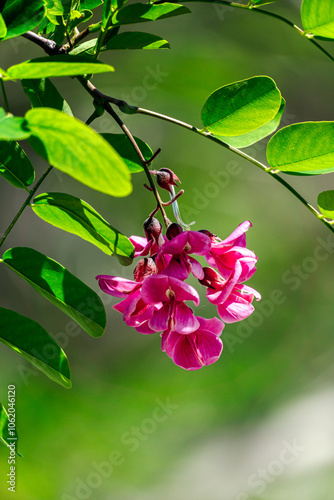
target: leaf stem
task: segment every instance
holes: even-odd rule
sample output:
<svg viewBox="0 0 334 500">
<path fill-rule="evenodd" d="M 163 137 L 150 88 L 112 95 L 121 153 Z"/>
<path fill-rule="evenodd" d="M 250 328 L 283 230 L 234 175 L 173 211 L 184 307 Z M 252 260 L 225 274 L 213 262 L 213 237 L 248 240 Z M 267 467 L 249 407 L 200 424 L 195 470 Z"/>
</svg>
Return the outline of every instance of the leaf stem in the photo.
<svg viewBox="0 0 334 500">
<path fill-rule="evenodd" d="M 201 3 L 212 3 L 225 5 L 233 8 L 237 8 L 254 12 L 270 17 L 274 18 L 280 21 L 289 26 L 296 31 L 305 38 L 316 47 L 334 63 L 334 57 L 315 40 L 311 37 L 306 34 L 304 30 L 303 30 L 291 21 L 284 17 L 278 14 L 269 11 L 263 10 L 259 8 L 254 5 L 246 4 L 240 4 L 236 2 L 232 2 L 224 0 L 173 0 L 167 3 L 188 3 L 192 2 Z M 166 0 L 159 0 L 153 3 L 155 4 L 166 3 Z"/>
<path fill-rule="evenodd" d="M 9 234 L 13 228 L 26 207 L 28 206 L 32 198 L 39 187 L 44 180 L 53 168 L 52 166 L 49 166 L 37 182 L 30 192 L 30 193 L 22 205 L 20 209 L 8 227 L 4 234 L 4 235 L 0 241 L 0 247 L 2 246 L 6 239 Z"/>
<path fill-rule="evenodd" d="M 4 83 L 2 78 L 0 78 L 2 92 L 3 94 L 5 106 L 5 110 L 8 114 L 10 111 L 9 104 L 6 92 Z"/>
<path fill-rule="evenodd" d="M 287 182 L 273 170 L 249 155 L 242 151 L 220 140 L 211 134 L 185 122 L 173 118 L 153 111 L 141 108 L 137 108 L 137 113 L 157 118 L 174 124 L 189 130 L 210 140 L 229 150 L 250 162 L 268 174 L 287 189 L 314 215 L 330 229 L 334 233 L 334 229 L 329 222 L 324 219 L 321 213 L 316 210 L 310 203 Z"/>
</svg>

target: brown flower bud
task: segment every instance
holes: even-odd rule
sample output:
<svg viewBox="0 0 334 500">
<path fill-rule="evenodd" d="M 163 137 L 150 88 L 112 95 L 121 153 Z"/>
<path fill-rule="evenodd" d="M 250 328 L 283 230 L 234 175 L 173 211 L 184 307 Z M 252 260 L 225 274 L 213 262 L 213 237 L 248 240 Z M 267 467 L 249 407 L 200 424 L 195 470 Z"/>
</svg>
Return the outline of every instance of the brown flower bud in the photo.
<svg viewBox="0 0 334 500">
<path fill-rule="evenodd" d="M 174 238 L 184 231 L 181 225 L 176 223 L 173 223 L 169 225 L 166 232 L 166 236 L 168 240 L 170 240 Z"/>
<path fill-rule="evenodd" d="M 166 168 L 162 168 L 156 173 L 157 177 L 157 182 L 160 187 L 167 190 L 171 193 L 171 186 L 176 186 L 178 187 L 175 181 L 181 182 L 178 178 L 170 169 Z"/>
<path fill-rule="evenodd" d="M 155 263 L 153 259 L 151 258 L 145 258 L 147 257 L 140 259 L 135 268 L 133 274 L 134 274 L 134 278 L 136 282 L 140 282 L 144 280 L 145 277 L 152 275 L 157 273 L 157 268 Z"/>
<path fill-rule="evenodd" d="M 146 237 L 148 241 L 152 240 L 158 242 L 160 236 L 162 232 L 162 225 L 157 219 L 153 217 L 148 217 L 144 222 L 143 227 Z"/>
</svg>

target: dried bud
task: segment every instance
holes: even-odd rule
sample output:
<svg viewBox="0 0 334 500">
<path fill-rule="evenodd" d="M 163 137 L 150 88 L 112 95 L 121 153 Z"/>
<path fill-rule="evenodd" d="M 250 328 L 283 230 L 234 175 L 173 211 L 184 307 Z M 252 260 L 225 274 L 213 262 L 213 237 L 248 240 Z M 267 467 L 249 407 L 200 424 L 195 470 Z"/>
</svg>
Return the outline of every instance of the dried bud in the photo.
<svg viewBox="0 0 334 500">
<path fill-rule="evenodd" d="M 157 182 L 160 187 L 167 190 L 171 193 L 171 186 L 177 186 L 177 185 L 175 181 L 181 182 L 180 181 L 176 175 L 169 169 L 165 168 L 162 168 L 156 173 L 157 177 Z"/>
<path fill-rule="evenodd" d="M 136 282 L 140 282 L 144 280 L 145 277 L 152 275 L 157 273 L 157 268 L 155 263 L 153 259 L 151 258 L 144 258 L 140 259 L 135 268 L 133 274 L 134 274 L 134 278 Z"/>
<path fill-rule="evenodd" d="M 174 238 L 184 231 L 181 225 L 176 223 L 173 223 L 169 225 L 166 232 L 166 236 L 168 240 L 170 240 Z"/>
<path fill-rule="evenodd" d="M 148 241 L 152 240 L 156 242 L 158 242 L 160 236 L 162 232 L 162 225 L 157 219 L 153 217 L 148 217 L 144 222 L 143 227 L 146 237 Z"/>
</svg>

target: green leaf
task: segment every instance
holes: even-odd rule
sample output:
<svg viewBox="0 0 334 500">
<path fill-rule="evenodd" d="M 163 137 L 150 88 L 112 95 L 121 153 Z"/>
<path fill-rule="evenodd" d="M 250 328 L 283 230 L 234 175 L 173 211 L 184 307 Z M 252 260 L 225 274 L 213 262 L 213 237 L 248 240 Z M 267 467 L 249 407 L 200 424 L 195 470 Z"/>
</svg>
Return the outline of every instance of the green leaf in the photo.
<svg viewBox="0 0 334 500">
<path fill-rule="evenodd" d="M 6 80 L 7 79 L 9 79 L 7 72 L 1 68 L 0 69 L 0 78 L 2 78 Z"/>
<path fill-rule="evenodd" d="M 42 326 L 35 321 L 30 319 L 15 312 L 1 307 L 0 310 L 0 341 L 4 344 L 20 354 L 32 364 L 52 380 L 67 388 L 71 387 L 69 364 L 64 352 Z"/>
<path fill-rule="evenodd" d="M 280 130 L 270 139 L 267 149 L 267 158 L 270 166 L 283 172 L 317 174 L 328 173 L 334 171 L 334 122 L 305 122 L 291 125 Z"/>
<path fill-rule="evenodd" d="M 317 202 L 320 210 L 323 215 L 328 218 L 334 219 L 334 190 L 329 190 L 323 192 L 319 194 Z"/>
<path fill-rule="evenodd" d="M 332 0 L 303 0 L 301 11 L 301 15 L 303 26 L 306 32 L 327 38 L 334 39 L 334 4 Z"/>
<path fill-rule="evenodd" d="M 80 3 L 80 8 L 84 9 L 88 9 L 91 10 L 99 6 L 103 3 L 102 0 L 81 0 Z"/>
<path fill-rule="evenodd" d="M 7 28 L 5 22 L 1 13 L 0 14 L 0 38 L 4 38 L 6 36 L 7 32 Z"/>
<path fill-rule="evenodd" d="M 247 147 L 257 142 L 271 134 L 276 130 L 280 123 L 282 115 L 284 111 L 285 105 L 285 101 L 283 97 L 282 99 L 281 106 L 276 116 L 271 121 L 264 125 L 246 134 L 240 136 L 232 137 L 225 137 L 217 136 L 218 138 L 236 148 L 242 148 Z"/>
<path fill-rule="evenodd" d="M 51 23 L 55 25 L 59 25 L 59 23 L 58 19 L 60 19 L 64 12 L 64 8 L 60 0 L 46 0 L 46 17 Z"/>
<path fill-rule="evenodd" d="M 202 121 L 206 129 L 214 135 L 227 137 L 243 135 L 262 126 L 272 120 L 277 114 L 281 105 L 281 95 L 274 82 L 271 78 L 264 76 L 258 76 L 226 85 L 213 92 L 209 97 L 205 103 L 202 110 Z"/>
<path fill-rule="evenodd" d="M 6 71 L 11 79 L 21 79 L 55 77 L 66 76 L 72 76 L 88 74 L 96 74 L 114 71 L 113 67 L 95 60 L 92 57 L 79 55 L 63 54 L 65 55 L 57 55 L 50 57 L 46 57 L 34 59 L 12 66 Z"/>
<path fill-rule="evenodd" d="M 4 39 L 9 39 L 21 35 L 34 28 L 42 21 L 45 13 L 44 0 L 6 0 L 3 12 L 2 10 L 2 15 L 7 27 L 7 33 Z"/>
<path fill-rule="evenodd" d="M 11 428 L 11 432 L 14 432 L 10 436 L 9 431 L 8 424 L 11 418 L 8 414 L 4 406 L 0 402 L 0 443 L 4 444 L 7 447 L 11 447 L 15 441 L 15 450 L 18 455 L 22 457 L 22 455 L 17 452 L 17 443 L 18 435 L 16 430 L 16 426 Z"/>
<path fill-rule="evenodd" d="M 71 55 L 75 55 L 83 53 L 88 51 L 89 50 L 94 48 L 96 44 L 97 40 L 97 38 L 94 38 L 94 39 L 87 41 L 75 47 L 70 53 Z"/>
<path fill-rule="evenodd" d="M 47 222 L 59 228 L 76 235 L 93 244 L 109 255 L 115 255 L 123 265 L 128 265 L 132 263 L 134 252 L 134 247 L 127 237 L 113 227 L 92 207 L 84 201 L 71 195 L 63 193 L 48 193 L 39 195 L 33 200 L 32 207 L 33 211 L 41 218 Z"/>
<path fill-rule="evenodd" d="M 67 102 L 63 98 L 60 94 L 57 89 L 51 81 L 47 78 L 40 79 L 22 79 L 21 84 L 25 93 L 28 97 L 31 103 L 32 107 L 48 107 L 60 110 L 69 115 L 73 116 L 70 108 Z"/>
<path fill-rule="evenodd" d="M 132 4 L 124 7 L 113 16 L 113 25 L 123 25 L 157 20 L 180 15 L 190 13 L 189 9 L 179 4 L 167 3 L 163 3 L 158 5 L 154 5 L 138 3 Z"/>
<path fill-rule="evenodd" d="M 32 134 L 27 127 L 26 121 L 24 118 L 16 117 L 10 114 L 6 114 L 2 107 L 0 109 L 0 140 L 21 140 L 26 139 Z"/>
<path fill-rule="evenodd" d="M 37 137 L 39 141 L 31 139 L 31 143 L 38 153 L 47 160 L 50 164 L 86 185 L 103 193 L 119 197 L 126 196 L 132 192 L 132 186 L 130 180 L 130 174 L 123 160 L 113 148 L 97 133 L 91 128 L 80 121 L 59 111 L 48 108 L 35 108 L 27 112 L 26 119 L 32 135 Z"/>
<path fill-rule="evenodd" d="M 122 158 L 126 164 L 128 168 L 131 173 L 135 173 L 143 171 L 143 168 L 141 164 L 137 154 L 127 138 L 124 134 L 118 134 L 102 133 L 101 135 L 117 152 Z M 135 136 L 135 141 L 136 141 L 146 161 L 149 161 L 153 155 L 153 152 L 149 146 L 144 142 L 136 137 Z"/>
<path fill-rule="evenodd" d="M 85 9 L 77 13 L 80 15 L 78 17 L 74 17 L 73 20 L 70 21 L 69 26 L 69 30 L 70 34 L 72 32 L 74 28 L 87 21 L 93 16 L 93 12 L 90 10 Z"/>
<path fill-rule="evenodd" d="M 35 175 L 34 169 L 29 159 L 17 142 L 13 141 L 0 141 L 0 175 L 3 177 L 15 187 L 24 189 L 34 181 Z"/>
<path fill-rule="evenodd" d="M 31 248 L 19 247 L 7 250 L 3 256 L 3 262 L 34 288 L 42 295 L 78 323 L 85 332 L 94 337 L 100 337 L 104 332 L 106 324 L 106 319 L 104 307 L 99 296 L 84 283 L 54 260 Z"/>
<path fill-rule="evenodd" d="M 168 42 L 160 37 L 152 34 L 140 32 L 125 32 L 119 34 L 114 37 L 107 43 L 105 48 L 108 50 L 114 49 L 148 49 L 171 48 Z"/>
<path fill-rule="evenodd" d="M 260 6 L 261 6 L 273 3 L 278 1 L 280 0 L 253 0 L 253 3 L 255 7 Z"/>
</svg>

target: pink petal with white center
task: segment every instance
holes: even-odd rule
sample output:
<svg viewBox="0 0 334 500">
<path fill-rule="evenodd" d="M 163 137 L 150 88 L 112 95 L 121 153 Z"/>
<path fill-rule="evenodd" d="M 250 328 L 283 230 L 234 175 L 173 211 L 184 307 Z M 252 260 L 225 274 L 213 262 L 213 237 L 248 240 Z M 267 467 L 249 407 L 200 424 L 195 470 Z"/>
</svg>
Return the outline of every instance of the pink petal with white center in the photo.
<svg viewBox="0 0 334 500">
<path fill-rule="evenodd" d="M 106 275 L 99 275 L 95 277 L 98 281 L 100 288 L 106 293 L 112 295 L 116 297 L 124 298 L 135 289 L 141 286 L 136 282 L 125 278 Z"/>
<path fill-rule="evenodd" d="M 148 325 L 151 329 L 157 332 L 161 332 L 167 330 L 170 316 L 170 306 L 167 302 L 167 304 L 163 305 L 159 310 L 154 312 L 152 318 L 149 320 Z"/>
<path fill-rule="evenodd" d="M 206 255 L 210 250 L 211 246 L 211 242 L 210 238 L 206 235 L 202 233 L 195 231 L 184 231 L 175 237 L 171 240 L 165 243 L 161 248 L 161 252 L 174 255 L 178 255 L 184 252 L 188 254 L 193 253 L 200 255 Z"/>
<path fill-rule="evenodd" d="M 208 319 L 202 317 L 196 316 L 196 318 L 199 322 L 200 326 L 199 325 L 199 330 L 200 332 L 204 331 L 209 332 L 213 334 L 218 337 L 220 336 L 223 330 L 225 325 L 224 325 L 223 321 L 222 321 L 215 317 L 214 318 Z"/>
<path fill-rule="evenodd" d="M 191 265 L 191 271 L 195 278 L 199 279 L 200 280 L 204 278 L 204 271 L 202 266 L 197 260 L 192 257 L 189 256 L 188 258 Z"/>
<path fill-rule="evenodd" d="M 145 302 L 149 304 L 156 304 L 160 302 L 168 302 L 171 300 L 182 302 L 186 300 L 193 300 L 197 306 L 200 300 L 198 292 L 190 285 L 182 281 L 170 276 L 160 275 L 153 275 L 155 276 L 150 276 L 145 279 L 142 285 L 142 297 Z"/>
<path fill-rule="evenodd" d="M 199 331 L 194 334 L 196 337 L 196 341 L 197 350 L 204 365 L 210 365 L 218 360 L 222 352 L 223 348 L 223 344 L 220 338 L 210 332 L 203 331 Z"/>
<path fill-rule="evenodd" d="M 217 310 L 220 317 L 225 323 L 232 323 L 243 320 L 250 316 L 254 310 L 254 307 L 250 304 L 248 300 L 239 296 L 232 294 L 224 303 L 217 306 Z"/>
<path fill-rule="evenodd" d="M 180 334 L 186 335 L 195 331 L 199 328 L 200 324 L 194 315 L 192 309 L 183 303 L 177 303 L 175 307 L 175 313 L 172 319 L 174 323 L 171 327 L 173 330 Z"/>
<path fill-rule="evenodd" d="M 179 338 L 175 344 L 173 352 L 172 358 L 175 364 L 187 370 L 194 370 L 202 368 L 203 364 L 201 360 L 197 351 L 196 346 L 194 342 L 194 334 L 184 335 Z"/>
</svg>

